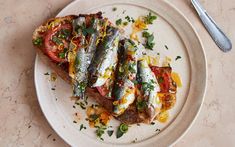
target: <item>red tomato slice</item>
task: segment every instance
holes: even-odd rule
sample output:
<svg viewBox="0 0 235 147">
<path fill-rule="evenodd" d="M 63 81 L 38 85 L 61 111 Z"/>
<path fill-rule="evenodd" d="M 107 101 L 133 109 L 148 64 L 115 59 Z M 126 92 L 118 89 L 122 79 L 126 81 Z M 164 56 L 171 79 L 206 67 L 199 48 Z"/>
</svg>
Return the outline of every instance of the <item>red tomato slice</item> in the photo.
<svg viewBox="0 0 235 147">
<path fill-rule="evenodd" d="M 160 86 L 160 91 L 163 92 L 169 92 L 170 86 L 171 73 L 168 69 L 167 71 L 166 68 L 162 67 L 152 66 L 151 69 L 154 73 L 157 79 Z"/>
<path fill-rule="evenodd" d="M 72 33 L 72 25 L 67 23 L 68 24 L 62 24 L 49 30 L 48 30 L 47 34 L 46 34 L 44 39 L 45 45 L 45 51 L 47 54 L 53 61 L 63 63 L 63 62 L 67 62 L 67 60 L 63 58 L 61 58 L 59 57 L 59 53 L 63 52 L 65 50 L 62 50 L 58 48 L 60 47 L 51 41 L 53 36 L 58 32 L 63 29 L 70 30 Z M 64 39 L 63 41 L 64 47 L 67 47 L 68 48 L 69 43 L 69 39 L 67 40 Z"/>
</svg>

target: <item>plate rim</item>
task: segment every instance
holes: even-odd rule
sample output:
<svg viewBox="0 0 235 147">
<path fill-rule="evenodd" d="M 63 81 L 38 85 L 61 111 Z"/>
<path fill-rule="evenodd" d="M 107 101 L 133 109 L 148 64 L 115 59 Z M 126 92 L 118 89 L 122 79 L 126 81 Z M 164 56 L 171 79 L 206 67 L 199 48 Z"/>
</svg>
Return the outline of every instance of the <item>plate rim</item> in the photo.
<svg viewBox="0 0 235 147">
<path fill-rule="evenodd" d="M 204 80 L 205 82 L 201 92 L 202 96 L 200 105 L 195 115 L 190 123 L 189 123 L 187 128 L 178 136 L 176 140 L 171 143 L 170 145 L 174 145 L 185 136 L 185 135 L 190 129 L 193 125 L 198 117 L 201 111 L 203 103 L 204 103 L 207 87 L 207 81 L 208 73 L 207 60 L 204 46 L 200 37 L 198 33 L 195 28 L 189 20 L 176 6 L 171 3 L 167 1 L 161 0 L 168 5 L 176 11 L 182 16 L 185 21 L 190 27 L 194 33 L 200 44 L 203 57 L 205 64 L 205 70 L 204 68 L 205 74 Z M 38 61 L 38 54 L 36 54 L 36 56 L 34 66 L 34 83 L 36 91 L 37 98 L 41 109 L 47 121 L 53 130 L 68 144 L 72 146 L 72 143 L 69 142 L 67 138 L 66 138 L 58 131 L 58 127 L 57 129 L 50 120 L 50 119 L 47 115 L 47 113 L 46 113 L 42 103 L 40 100 L 39 95 L 39 90 L 37 90 L 39 85 L 36 79 L 37 79 L 37 75 L 36 73 L 37 69 L 36 69 Z M 85 1 L 83 0 L 75 0 L 66 5 L 55 17 L 56 17 L 68 9 L 70 6 L 79 1 Z M 141 145 L 140 143 L 136 143 L 134 144 L 130 144 L 135 146 L 137 145 Z M 125 146 L 126 144 L 122 145 L 120 146 Z M 191 66 L 191 63 L 190 64 Z M 182 108 L 183 110 L 183 107 Z"/>
</svg>

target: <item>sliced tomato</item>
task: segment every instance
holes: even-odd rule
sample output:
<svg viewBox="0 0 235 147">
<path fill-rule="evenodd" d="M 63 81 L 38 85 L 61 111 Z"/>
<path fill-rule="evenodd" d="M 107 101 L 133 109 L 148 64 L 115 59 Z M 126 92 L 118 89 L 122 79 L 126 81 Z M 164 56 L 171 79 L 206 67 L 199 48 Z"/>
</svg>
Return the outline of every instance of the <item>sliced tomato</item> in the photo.
<svg viewBox="0 0 235 147">
<path fill-rule="evenodd" d="M 70 30 L 68 31 L 72 32 L 72 25 L 68 23 L 64 24 L 61 24 L 47 31 L 47 32 L 44 39 L 45 45 L 45 51 L 47 54 L 53 61 L 61 63 L 66 62 L 68 61 L 64 58 L 61 58 L 59 55 L 64 52 L 64 49 L 67 48 L 68 50 L 69 42 L 71 36 L 67 37 L 68 38 L 61 39 L 59 40 L 63 43 L 60 45 L 59 45 L 52 41 L 52 38 L 56 36 L 58 33 L 60 31 L 64 29 L 65 30 Z"/>
<path fill-rule="evenodd" d="M 162 67 L 152 66 L 151 69 L 154 73 L 157 79 L 160 86 L 160 91 L 163 92 L 169 92 L 171 83 L 171 68 L 169 67 Z"/>
</svg>

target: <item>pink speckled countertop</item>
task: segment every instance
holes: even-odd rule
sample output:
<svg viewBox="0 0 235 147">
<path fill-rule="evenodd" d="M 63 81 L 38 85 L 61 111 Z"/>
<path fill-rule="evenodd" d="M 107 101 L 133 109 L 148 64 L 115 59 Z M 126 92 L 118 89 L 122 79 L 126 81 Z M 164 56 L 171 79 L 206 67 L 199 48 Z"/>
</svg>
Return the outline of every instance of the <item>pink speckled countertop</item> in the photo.
<svg viewBox="0 0 235 147">
<path fill-rule="evenodd" d="M 18 147 L 22 146 L 31 147 L 39 147 L 43 146 L 56 147 L 61 147 L 68 146 L 52 129 L 41 112 L 36 96 L 33 78 L 33 74 L 35 55 L 31 41 L 32 31 L 46 19 L 54 16 L 65 6 L 72 1 L 68 0 L 10 0 L 6 1 L 0 0 L 0 42 L 1 46 L 0 63 L 0 71 L 1 69 L 0 81 L 0 146 Z M 195 28 L 201 38 L 204 45 L 208 63 L 208 86 L 203 106 L 201 111 L 193 126 L 188 132 L 174 147 L 191 146 L 214 146 L 235 146 L 235 75 L 235 68 L 233 65 L 235 62 L 235 50 L 225 54 L 220 51 L 211 39 L 199 20 L 195 12 L 190 4 L 189 0 L 178 0 L 170 1 L 188 18 Z M 235 31 L 234 27 L 235 21 L 235 4 L 234 0 L 201 0 L 203 5 L 224 31 L 235 45 Z"/>
</svg>

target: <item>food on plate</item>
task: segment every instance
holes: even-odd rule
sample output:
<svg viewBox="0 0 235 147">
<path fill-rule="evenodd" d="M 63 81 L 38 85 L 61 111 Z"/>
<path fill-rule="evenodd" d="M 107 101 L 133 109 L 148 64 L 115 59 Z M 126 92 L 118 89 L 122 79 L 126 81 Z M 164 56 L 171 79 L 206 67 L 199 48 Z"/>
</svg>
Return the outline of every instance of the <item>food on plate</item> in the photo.
<svg viewBox="0 0 235 147">
<path fill-rule="evenodd" d="M 146 32 L 144 36 L 147 40 L 145 46 L 131 37 L 131 39 L 125 38 L 121 29 L 110 22 L 107 18 L 103 18 L 101 12 L 93 14 L 89 14 L 71 15 L 63 17 L 59 17 L 50 19 L 35 30 L 33 34 L 33 43 L 41 59 L 47 64 L 63 79 L 72 85 L 72 96 L 83 99 L 87 96 L 95 100 L 100 106 L 96 107 L 92 106 L 87 108 L 87 114 L 90 125 L 98 128 L 97 133 L 100 139 L 111 117 L 112 116 L 123 123 L 119 127 L 119 137 L 126 133 L 129 124 L 144 123 L 150 123 L 157 119 L 161 122 L 165 122 L 169 115 L 168 110 L 172 108 L 176 102 L 176 98 L 177 86 L 183 86 L 178 74 L 172 71 L 168 59 L 164 67 L 159 67 L 157 59 L 146 54 L 143 48 L 148 48 L 152 49 L 154 45 L 152 35 Z M 135 29 L 142 27 L 138 31 L 134 31 L 135 33 L 143 30 L 156 19 L 150 12 L 149 15 L 136 21 L 132 17 Z"/>
</svg>

